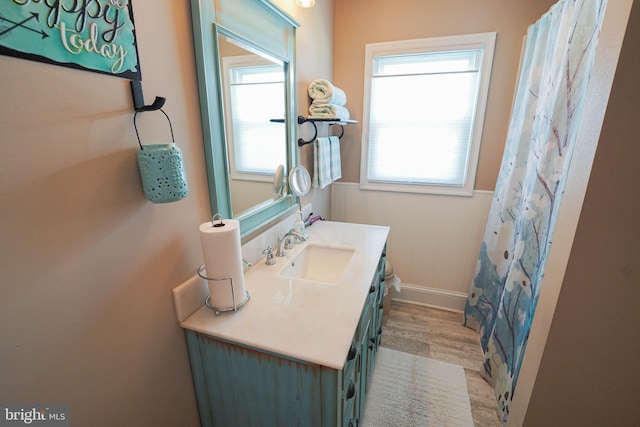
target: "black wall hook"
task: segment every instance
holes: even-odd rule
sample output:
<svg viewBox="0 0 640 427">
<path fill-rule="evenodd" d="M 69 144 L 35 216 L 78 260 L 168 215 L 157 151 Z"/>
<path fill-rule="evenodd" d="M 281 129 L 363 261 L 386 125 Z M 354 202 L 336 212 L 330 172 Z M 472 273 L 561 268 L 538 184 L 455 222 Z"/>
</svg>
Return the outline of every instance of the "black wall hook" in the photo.
<svg viewBox="0 0 640 427">
<path fill-rule="evenodd" d="M 137 80 L 131 80 L 130 82 L 134 107 L 136 112 L 153 111 L 161 109 L 164 104 L 165 104 L 166 98 L 160 97 L 156 97 L 153 103 L 149 105 L 144 105 L 144 98 L 142 88 L 141 81 Z"/>
</svg>

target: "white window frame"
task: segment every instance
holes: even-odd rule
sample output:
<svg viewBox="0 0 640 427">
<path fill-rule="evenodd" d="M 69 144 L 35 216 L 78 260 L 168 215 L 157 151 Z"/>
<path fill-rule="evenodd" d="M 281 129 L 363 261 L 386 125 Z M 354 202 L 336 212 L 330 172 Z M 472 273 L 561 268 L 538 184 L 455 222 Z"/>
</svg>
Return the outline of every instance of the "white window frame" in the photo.
<svg viewBox="0 0 640 427">
<path fill-rule="evenodd" d="M 469 196 L 473 194 L 489 88 L 495 45 L 496 32 L 474 34 L 376 43 L 367 44 L 365 50 L 365 78 L 362 139 L 360 189 L 370 190 Z M 430 52 L 444 52 L 471 49 L 482 49 L 481 62 L 479 69 L 480 75 L 474 117 L 472 121 L 471 136 L 467 159 L 465 178 L 463 186 L 426 184 L 418 184 L 406 182 L 370 181 L 368 177 L 369 163 L 369 132 L 372 74 L 372 65 L 375 57 L 393 55 L 412 54 Z"/>
</svg>

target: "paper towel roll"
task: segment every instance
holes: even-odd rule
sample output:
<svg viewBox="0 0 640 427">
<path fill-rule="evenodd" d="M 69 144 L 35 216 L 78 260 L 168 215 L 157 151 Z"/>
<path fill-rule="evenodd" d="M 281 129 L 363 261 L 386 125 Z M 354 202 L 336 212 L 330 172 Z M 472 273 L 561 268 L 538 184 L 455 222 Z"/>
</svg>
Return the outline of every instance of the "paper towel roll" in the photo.
<svg viewBox="0 0 640 427">
<path fill-rule="evenodd" d="M 227 280 L 207 280 L 210 297 L 209 303 L 212 307 L 223 309 L 233 308 L 235 295 L 235 306 L 239 306 L 246 299 L 246 290 L 244 280 L 239 221 L 228 219 L 220 222 L 215 221 L 215 227 L 211 221 L 201 224 L 199 228 L 205 268 L 207 279 L 220 279 L 231 278 L 233 285 L 233 294 L 231 287 L 231 282 Z"/>
</svg>

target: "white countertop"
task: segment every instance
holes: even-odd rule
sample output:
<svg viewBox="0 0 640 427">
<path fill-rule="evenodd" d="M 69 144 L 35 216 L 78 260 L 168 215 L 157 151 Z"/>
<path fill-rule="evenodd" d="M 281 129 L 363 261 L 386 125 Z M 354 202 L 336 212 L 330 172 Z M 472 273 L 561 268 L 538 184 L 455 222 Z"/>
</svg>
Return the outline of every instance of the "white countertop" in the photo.
<svg viewBox="0 0 640 427">
<path fill-rule="evenodd" d="M 322 221 L 318 221 L 306 230 L 309 235 L 306 243 L 297 244 L 283 257 L 275 257 L 278 264 L 267 266 L 262 258 L 245 275 L 245 286 L 250 295 L 250 300 L 239 311 L 218 314 L 204 305 L 203 292 L 206 297 L 206 281 L 196 276 L 173 290 L 179 322 L 183 328 L 226 340 L 336 369 L 342 369 L 389 232 L 389 227 Z M 278 273 L 308 244 L 344 247 L 356 249 L 341 277 L 333 284 L 313 282 L 282 277 Z M 192 307 L 195 301 L 200 301 L 200 307 L 187 317 L 191 310 L 181 302 L 190 299 Z"/>
</svg>

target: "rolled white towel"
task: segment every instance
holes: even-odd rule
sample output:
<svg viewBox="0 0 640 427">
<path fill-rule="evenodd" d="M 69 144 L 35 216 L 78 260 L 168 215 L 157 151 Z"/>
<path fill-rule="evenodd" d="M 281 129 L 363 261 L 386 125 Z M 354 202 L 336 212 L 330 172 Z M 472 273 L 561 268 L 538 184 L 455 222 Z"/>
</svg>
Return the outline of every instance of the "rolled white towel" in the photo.
<svg viewBox="0 0 640 427">
<path fill-rule="evenodd" d="M 329 119 L 336 119 L 347 120 L 351 117 L 348 109 L 342 106 L 331 104 L 318 104 L 314 102 L 310 105 L 309 109 L 310 117 L 314 118 Z"/>
<path fill-rule="evenodd" d="M 327 104 L 342 106 L 346 105 L 347 99 L 345 92 L 332 84 L 332 83 L 325 79 L 316 79 L 309 84 L 308 89 L 308 94 L 314 103 Z"/>
</svg>

